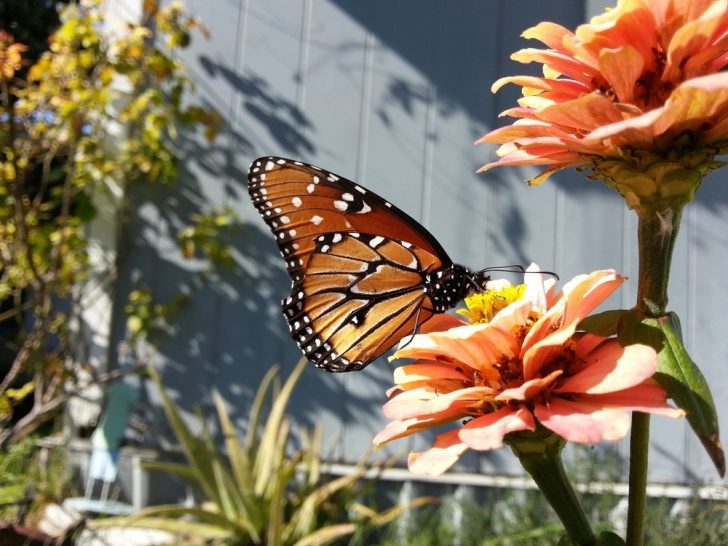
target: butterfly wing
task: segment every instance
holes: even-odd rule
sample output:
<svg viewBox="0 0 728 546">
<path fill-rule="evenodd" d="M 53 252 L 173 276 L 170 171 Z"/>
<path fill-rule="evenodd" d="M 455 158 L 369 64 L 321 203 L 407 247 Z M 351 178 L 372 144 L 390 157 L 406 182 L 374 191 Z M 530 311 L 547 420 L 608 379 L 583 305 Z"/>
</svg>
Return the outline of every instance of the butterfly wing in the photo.
<svg viewBox="0 0 728 546">
<path fill-rule="evenodd" d="M 425 285 L 426 272 L 438 270 L 442 265 L 440 259 L 429 251 L 405 241 L 369 234 L 353 232 L 321 235 L 316 238 L 314 249 L 309 257 L 305 276 L 293 286 L 290 296 L 281 303 L 293 337 L 307 358 L 318 366 L 333 372 L 353 371 L 363 368 L 432 316 L 431 303 Z"/>
<path fill-rule="evenodd" d="M 311 165 L 278 157 L 262 157 L 252 162 L 248 176 L 248 188 L 253 203 L 273 233 L 289 274 L 294 283 L 302 281 L 311 255 L 315 250 L 317 237 L 325 234 L 355 232 L 373 234 L 389 239 L 408 242 L 436 257 L 443 263 L 452 263 L 445 251 L 430 233 L 415 220 L 383 198 L 345 178 Z"/>
</svg>

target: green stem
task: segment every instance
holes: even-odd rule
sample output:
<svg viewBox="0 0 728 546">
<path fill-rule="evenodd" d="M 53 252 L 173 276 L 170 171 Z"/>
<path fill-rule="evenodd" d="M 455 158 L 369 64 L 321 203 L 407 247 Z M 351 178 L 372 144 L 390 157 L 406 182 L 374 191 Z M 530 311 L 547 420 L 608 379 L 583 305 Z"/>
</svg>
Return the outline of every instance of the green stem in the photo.
<svg viewBox="0 0 728 546">
<path fill-rule="evenodd" d="M 507 442 L 525 469 L 532 477 L 545 497 L 560 519 L 569 537 L 574 544 L 581 546 L 590 546 L 596 543 L 596 539 L 576 494 L 566 474 L 561 457 L 561 451 L 566 441 L 557 435 L 552 433 L 543 434 L 542 430 L 537 429 L 534 435 L 523 434 L 513 435 Z"/>
<path fill-rule="evenodd" d="M 648 208 L 637 211 L 638 217 L 639 271 L 637 303 L 635 309 L 647 317 L 659 317 L 665 314 L 668 301 L 668 285 L 672 254 L 681 218 L 682 208 L 672 208 L 660 211 Z M 626 542 L 631 546 L 642 546 L 644 542 L 645 514 L 647 475 L 649 444 L 649 414 L 634 412 L 632 419 L 630 446 L 629 504 L 628 512 Z"/>
</svg>

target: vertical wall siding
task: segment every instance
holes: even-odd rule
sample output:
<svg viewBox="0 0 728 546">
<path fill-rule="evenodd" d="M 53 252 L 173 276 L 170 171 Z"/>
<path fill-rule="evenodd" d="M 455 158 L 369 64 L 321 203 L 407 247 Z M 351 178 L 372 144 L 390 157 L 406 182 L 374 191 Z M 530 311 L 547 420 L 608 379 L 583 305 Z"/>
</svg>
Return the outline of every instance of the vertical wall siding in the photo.
<svg viewBox="0 0 728 546">
<path fill-rule="evenodd" d="M 193 295 L 173 335 L 161 345 L 156 362 L 164 370 L 167 383 L 188 410 L 195 403 L 207 404 L 213 388 L 223 393 L 242 427 L 257 384 L 271 364 L 278 363 L 288 372 L 299 357 L 277 306 L 290 285 L 271 235 L 248 201 L 245 182 L 248 163 L 259 155 L 281 155 L 320 165 L 364 184 L 418 218 L 436 235 L 455 261 L 478 267 L 534 261 L 568 279 L 577 273 L 608 267 L 636 276 L 635 218 L 609 190 L 574 173 L 561 174 L 538 189 L 523 183 L 535 170 L 512 168 L 475 176 L 475 169 L 493 158 L 494 148 L 471 143 L 489 129 L 507 121 L 495 117 L 517 100 L 517 88 L 506 88 L 494 97 L 488 88 L 497 77 L 535 70 L 509 61 L 510 52 L 532 45 L 518 37 L 524 29 L 544 19 L 572 27 L 584 20 L 584 3 L 574 0 L 535 2 L 528 0 L 439 2 L 435 0 L 372 2 L 333 0 L 187 0 L 192 11 L 203 19 L 211 32 L 210 40 L 198 40 L 184 55 L 203 100 L 224 115 L 229 127 L 212 148 L 200 137 L 187 135 L 182 144 L 181 190 L 171 196 L 163 189 L 140 194 L 139 221 L 130 237 L 127 266 L 120 283 L 120 300 L 139 281 L 150 286 L 161 301 L 183 291 Z M 713 387 L 722 418 L 728 408 L 724 368 L 728 359 L 723 311 L 728 305 L 726 290 L 725 184 L 719 174 L 707 180 L 695 206 L 688 211 L 676 252 L 671 305 L 683 319 L 689 346 Z M 310 367 L 303 376 L 290 412 L 301 427 L 323 422 L 327 454 L 338 461 L 355 462 L 369 447 L 373 434 L 385 424 L 380 409 L 393 367 L 383 359 L 362 372 L 334 376 Z M 221 206 L 233 207 L 244 222 L 233 238 L 236 266 L 198 282 L 206 264 L 182 260 L 174 239 L 194 211 L 207 212 Z M 718 481 L 699 444 L 684 425 L 656 417 L 653 427 L 652 479 L 681 483 Z M 519 472 L 510 453 L 468 454 L 460 469 L 505 473 Z M 420 436 L 385 449 L 384 454 L 427 447 L 433 436 Z M 630 307 L 635 297 L 635 284 L 631 280 L 612 302 L 613 307 Z M 117 341 L 123 339 L 123 320 L 118 320 Z M 615 452 L 623 459 L 627 447 L 620 444 Z"/>
</svg>

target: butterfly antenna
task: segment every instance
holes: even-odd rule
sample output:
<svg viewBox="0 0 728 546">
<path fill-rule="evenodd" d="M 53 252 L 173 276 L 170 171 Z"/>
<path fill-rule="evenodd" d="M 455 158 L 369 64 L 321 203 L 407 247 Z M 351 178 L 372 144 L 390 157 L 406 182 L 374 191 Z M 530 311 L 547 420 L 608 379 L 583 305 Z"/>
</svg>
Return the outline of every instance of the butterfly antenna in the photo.
<svg viewBox="0 0 728 546">
<path fill-rule="evenodd" d="M 551 276 L 559 280 L 560 278 L 557 273 L 550 271 L 527 271 L 522 265 L 518 264 L 512 264 L 514 265 L 502 266 L 490 267 L 482 269 L 477 273 L 502 272 L 514 273 L 531 274 L 539 274 Z"/>
</svg>

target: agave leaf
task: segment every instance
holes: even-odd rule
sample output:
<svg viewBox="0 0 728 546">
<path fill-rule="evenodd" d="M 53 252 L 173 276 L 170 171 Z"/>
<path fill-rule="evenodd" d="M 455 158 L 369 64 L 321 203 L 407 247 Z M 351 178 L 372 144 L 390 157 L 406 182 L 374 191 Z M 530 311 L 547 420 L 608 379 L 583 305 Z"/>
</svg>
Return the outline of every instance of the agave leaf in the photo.
<svg viewBox="0 0 728 546">
<path fill-rule="evenodd" d="M 261 529 L 263 525 L 263 515 L 258 505 L 258 500 L 253 492 L 253 479 L 250 473 L 252 469 L 248 455 L 238 440 L 237 433 L 226 409 L 224 401 L 217 392 L 213 394 L 213 400 L 216 406 L 227 449 L 228 458 L 234 480 L 234 489 L 238 497 L 238 501 L 254 529 Z M 256 540 L 259 533 L 255 532 Z"/>
<path fill-rule="evenodd" d="M 220 530 L 220 533 L 233 534 L 239 536 L 245 536 L 246 530 L 230 519 L 223 514 L 196 507 L 188 507 L 177 505 L 161 505 L 140 509 L 135 515 L 124 518 L 117 518 L 125 521 L 127 525 L 137 525 L 139 520 L 148 518 L 171 519 L 174 521 L 183 521 L 178 518 L 185 517 L 192 517 L 209 526 L 213 526 Z"/>
<path fill-rule="evenodd" d="M 299 508 L 292 516 L 288 525 L 290 536 L 303 536 L 312 528 L 317 510 L 321 505 L 333 495 L 342 489 L 350 486 L 355 483 L 363 476 L 363 469 L 357 469 L 352 474 L 340 477 L 322 485 L 308 495 L 304 500 Z"/>
<path fill-rule="evenodd" d="M 195 469 L 188 465 L 176 463 L 157 461 L 142 462 L 142 469 L 157 471 L 177 475 L 194 484 L 198 483 L 199 476 Z"/>
<path fill-rule="evenodd" d="M 304 449 L 307 454 L 306 458 L 307 474 L 307 481 L 309 488 L 320 482 L 321 476 L 321 451 L 323 442 L 322 438 L 323 434 L 321 422 L 316 423 L 313 433 L 304 434 Z"/>
<path fill-rule="evenodd" d="M 239 512 L 240 508 L 233 498 L 234 494 L 235 485 L 219 461 L 215 460 L 212 464 L 212 468 L 216 483 L 216 489 L 218 492 L 219 503 L 218 507 L 220 512 L 232 520 L 237 520 L 241 516 Z M 243 519 L 246 519 L 243 514 Z"/>
<path fill-rule="evenodd" d="M 278 365 L 273 365 L 268 371 L 262 380 L 260 385 L 256 393 L 249 415 L 247 432 L 244 442 L 244 449 L 252 458 L 252 450 L 258 441 L 258 429 L 266 396 L 276 375 L 277 376 L 279 369 Z"/>
<path fill-rule="evenodd" d="M 296 366 L 289 376 L 279 394 L 274 400 L 260 440 L 260 445 L 254 463 L 254 474 L 256 478 L 255 491 L 258 493 L 265 489 L 265 485 L 271 478 L 275 460 L 273 456 L 276 444 L 280 444 L 280 433 L 284 419 L 285 411 L 292 391 L 307 363 L 307 359 L 301 358 Z"/>
<path fill-rule="evenodd" d="M 222 431 L 224 435 L 228 458 L 230 462 L 236 484 L 240 490 L 252 490 L 253 482 L 250 473 L 249 459 L 238 439 L 237 432 L 230 418 L 226 408 L 225 403 L 219 393 L 215 392 L 213 395 L 213 401 L 216 407 Z"/>
<path fill-rule="evenodd" d="M 436 497 L 419 497 L 405 504 L 393 507 L 387 510 L 381 512 L 377 512 L 366 506 L 356 503 L 352 504 L 351 508 L 370 524 L 377 526 L 382 526 L 390 523 L 405 512 L 425 505 L 434 504 L 438 504 L 442 501 Z"/>
<path fill-rule="evenodd" d="M 230 532 L 218 526 L 176 518 L 150 517 L 114 517 L 110 518 L 104 518 L 86 521 L 86 525 L 92 530 L 115 527 L 124 527 L 132 524 L 136 527 L 165 531 L 169 532 L 177 536 L 195 536 L 204 540 L 210 540 L 223 539 L 230 536 Z M 179 540 L 174 543 L 179 544 Z"/>
<path fill-rule="evenodd" d="M 278 545 L 283 544 L 282 537 L 284 527 L 286 502 L 285 497 L 288 480 L 280 472 L 274 474 L 268 488 L 267 494 L 268 504 L 268 519 L 266 533 L 266 543 L 270 545 Z"/>
<path fill-rule="evenodd" d="M 193 467 L 199 476 L 198 482 L 210 499 L 216 499 L 215 481 L 210 464 L 210 450 L 197 438 L 191 432 L 182 418 L 174 403 L 170 399 L 163 387 L 160 376 L 155 370 L 150 368 L 148 372 L 156 384 L 162 400 L 164 409 L 170 424 L 188 461 Z"/>
<path fill-rule="evenodd" d="M 312 533 L 296 542 L 293 546 L 324 546 L 333 542 L 337 539 L 341 537 L 353 534 L 357 528 L 355 524 L 348 523 L 346 524 L 337 524 L 324 527 Z"/>
</svg>

